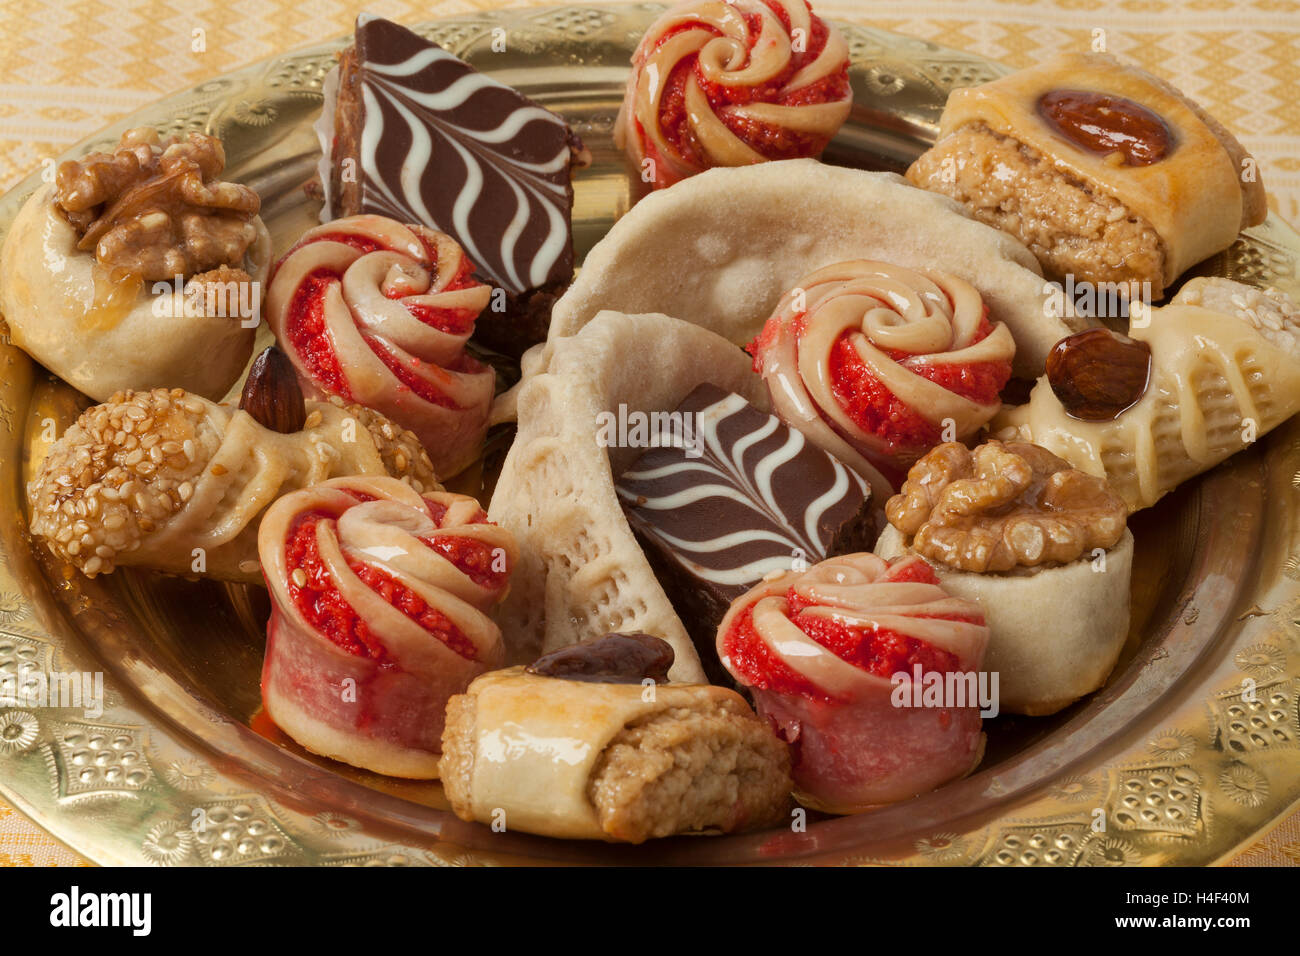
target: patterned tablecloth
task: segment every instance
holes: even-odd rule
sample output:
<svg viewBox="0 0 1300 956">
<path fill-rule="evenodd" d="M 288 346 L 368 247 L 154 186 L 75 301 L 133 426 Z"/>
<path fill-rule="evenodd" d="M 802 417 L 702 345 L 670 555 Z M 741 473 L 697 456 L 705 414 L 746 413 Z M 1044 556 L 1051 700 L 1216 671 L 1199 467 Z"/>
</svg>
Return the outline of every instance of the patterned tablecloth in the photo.
<svg viewBox="0 0 1300 956">
<path fill-rule="evenodd" d="M 822 14 L 901 32 L 1025 67 L 1059 50 L 1085 50 L 1103 30 L 1106 48 L 1168 78 L 1232 129 L 1259 160 L 1273 209 L 1292 222 L 1300 222 L 1300 3 L 1272 0 L 980 0 L 965 2 L 872 0 L 815 0 Z M 348 32 L 360 5 L 333 0 L 189 0 L 182 4 L 145 0 L 89 0 L 71 5 L 49 0 L 5 0 L 0 11 L 0 190 L 6 189 L 70 144 L 158 98 L 251 62 Z M 86 865 L 84 861 L 0 801 L 0 865 Z M 1233 860 L 1233 865 L 1300 865 L 1300 813 L 1287 818 Z M 491 0 L 441 0 L 436 4 L 376 0 L 363 8 L 403 22 L 521 4 Z"/>
</svg>

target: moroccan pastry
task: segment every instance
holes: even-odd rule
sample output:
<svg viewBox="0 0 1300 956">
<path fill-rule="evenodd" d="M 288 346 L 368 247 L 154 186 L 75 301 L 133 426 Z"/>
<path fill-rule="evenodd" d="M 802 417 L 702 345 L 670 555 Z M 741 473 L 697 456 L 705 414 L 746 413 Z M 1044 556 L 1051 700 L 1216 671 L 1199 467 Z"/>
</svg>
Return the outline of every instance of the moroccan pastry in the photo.
<svg viewBox="0 0 1300 956">
<path fill-rule="evenodd" d="M 297 415 L 286 411 L 294 402 L 283 397 L 297 383 L 287 369 L 279 378 L 251 377 L 242 409 L 219 405 L 177 389 L 118 393 L 107 403 L 89 408 L 55 443 L 27 488 L 31 534 L 44 540 L 54 555 L 92 577 L 129 564 L 187 576 L 196 575 L 249 583 L 261 582 L 257 553 L 257 524 L 265 508 L 280 495 L 339 475 L 394 475 L 420 490 L 439 490 L 430 462 L 415 437 L 370 410 L 333 401 L 304 403 L 297 392 Z M 260 409 L 261 420 L 243 408 Z M 278 396 L 268 400 L 263 393 L 269 388 Z"/>
<path fill-rule="evenodd" d="M 567 286 L 573 274 L 571 171 L 589 162 L 589 154 L 564 120 L 511 88 L 479 72 L 435 44 L 390 21 L 364 14 L 357 18 L 354 44 L 341 54 L 339 65 L 324 81 L 326 104 L 317 128 L 322 147 L 321 179 L 327 194 L 321 221 L 369 212 L 448 233 L 466 251 L 480 279 L 504 291 L 504 302 L 483 314 L 478 339 L 512 353 L 544 337 L 555 297 Z"/>
<path fill-rule="evenodd" d="M 805 0 L 687 0 L 669 9 L 649 27 L 633 56 L 631 73 L 614 132 L 615 144 L 626 151 L 644 180 L 661 189 L 710 167 L 747 165 L 770 160 L 818 156 L 848 117 L 853 99 L 848 74 L 848 45 L 838 31 L 812 12 Z"/>
<path fill-rule="evenodd" d="M 1128 633 L 1130 582 L 1134 540 L 1126 525 L 1127 509 L 1104 479 L 1076 470 L 1065 461 L 1036 445 L 992 440 L 972 450 L 957 442 L 935 447 L 911 469 L 900 493 L 886 505 L 889 522 L 875 549 L 887 560 L 914 553 L 929 562 L 946 592 L 979 603 L 990 631 L 985 669 L 999 675 L 1000 709 L 1034 716 L 1053 713 L 1102 686 L 1113 669 Z"/>
<path fill-rule="evenodd" d="M 978 604 L 948 595 L 924 560 L 910 556 L 890 564 L 870 553 L 831 558 L 806 570 L 771 577 L 734 602 L 716 635 L 718 653 L 731 674 L 751 691 L 757 710 L 791 747 L 797 798 L 807 806 L 833 813 L 851 813 L 918 795 L 972 770 L 982 758 L 984 743 L 978 699 L 942 700 L 915 707 L 912 683 L 979 671 L 989 636 Z"/>
<path fill-rule="evenodd" d="M 219 180 L 226 159 L 220 140 L 195 132 L 182 139 L 162 140 L 153 128 L 127 130 L 112 153 L 95 153 L 60 164 L 55 182 L 38 190 L 19 211 L 0 251 L 0 306 L 15 344 L 78 390 L 101 402 L 119 390 L 178 387 L 205 398 L 220 399 L 244 370 L 252 349 L 271 252 L 270 236 L 258 215 L 261 200 L 249 187 Z"/>
<path fill-rule="evenodd" d="M 977 431 L 1001 408 L 999 393 L 1010 377 L 1015 343 L 1006 325 L 991 322 L 978 290 L 965 280 L 934 270 L 912 270 L 882 262 L 860 260 L 833 264 L 799 280 L 784 297 L 752 346 L 755 370 L 763 375 L 777 415 L 870 480 L 880 502 L 885 500 L 908 467 L 939 441 L 964 439 Z"/>
<path fill-rule="evenodd" d="M 436 472 L 445 477 L 456 474 L 478 456 L 486 430 L 496 382 L 493 370 L 466 353 L 465 344 L 475 328 L 475 318 L 488 302 L 490 290 L 470 276 L 472 267 L 458 245 L 446 235 L 418 225 L 407 226 L 381 216 L 363 215 L 332 221 L 308 231 L 276 266 L 267 295 L 267 322 L 294 363 L 306 394 L 318 398 L 333 396 L 374 409 L 415 434 L 430 455 Z"/>
<path fill-rule="evenodd" d="M 446 704 L 476 677 L 502 664 L 504 653 L 500 632 L 487 613 L 504 595 L 518 554 L 512 534 L 490 523 L 474 498 L 443 492 L 421 493 L 394 477 L 336 478 L 283 496 L 268 509 L 258 532 L 259 556 L 272 601 L 262 679 L 263 703 L 270 718 L 301 745 L 316 753 L 388 776 L 436 779 Z"/>
<path fill-rule="evenodd" d="M 549 655 L 528 668 L 517 667 L 485 674 L 448 703 L 440 777 L 455 814 L 464 819 L 547 836 L 637 843 L 678 833 L 733 832 L 778 824 L 788 818 L 790 785 L 787 750 L 735 692 L 717 686 L 663 682 L 672 649 L 652 636 L 614 634 Z M 656 642 L 664 653 L 646 652 Z"/>
<path fill-rule="evenodd" d="M 654 414 L 672 412 L 700 383 L 711 383 L 765 410 L 767 397 L 743 350 L 698 326 L 665 316 L 603 313 L 576 335 L 554 342 L 517 392 L 518 426 L 489 507 L 490 518 L 512 532 L 520 544 L 521 558 L 512 589 L 497 618 L 506 636 L 509 662 L 528 663 L 543 653 L 613 631 L 638 631 L 658 635 L 674 648 L 672 680 L 703 683 L 707 677 L 692 642 L 624 516 L 614 483 L 646 449 L 632 426 L 639 423 L 644 436 Z M 629 425 L 619 439 L 619 421 Z"/>
<path fill-rule="evenodd" d="M 1047 374 L 1034 386 L 1028 403 L 1000 414 L 990 425 L 996 436 L 1039 444 L 1091 475 L 1104 475 L 1132 512 L 1150 506 L 1179 484 L 1227 459 L 1300 410 L 1300 309 L 1286 294 L 1273 290 L 1263 291 L 1223 278 L 1196 278 L 1185 284 L 1167 306 L 1143 311 L 1132 324 L 1130 338 L 1101 330 L 1067 338 L 1057 346 Z"/>
<path fill-rule="evenodd" d="M 705 383 L 692 391 L 673 411 L 651 424 L 646 450 L 614 483 L 629 523 L 658 578 L 690 634 L 712 683 L 727 683 L 713 646 L 718 626 L 732 602 L 768 574 L 815 563 L 833 555 L 864 550 L 875 540 L 876 525 L 868 504 L 871 492 L 864 479 L 773 416 L 757 409 L 737 395 Z"/>
<path fill-rule="evenodd" d="M 1045 284 L 1035 257 L 1013 237 L 976 221 L 962 207 L 946 197 L 914 188 L 895 175 L 834 167 L 801 158 L 705 172 L 638 201 L 589 252 L 580 273 L 554 310 L 550 340 L 573 334 L 603 308 L 628 313 L 661 312 L 690 320 L 744 347 L 752 341 L 783 299 L 803 278 L 831 264 L 863 259 L 891 263 L 910 270 L 936 269 L 971 283 L 988 308 L 990 321 L 1006 325 L 1015 341 L 1014 375 L 1031 380 L 1042 374 L 1048 352 L 1059 338 L 1089 326 L 1093 320 L 1066 312 L 1059 290 Z"/>
<path fill-rule="evenodd" d="M 1242 228 L 1261 223 L 1267 214 L 1265 193 L 1253 160 L 1226 129 L 1168 83 L 1105 53 L 1076 53 L 949 95 L 941 120 L 938 141 L 906 173 L 911 182 L 962 201 L 978 219 L 1012 233 L 1032 249 L 1048 274 L 1095 283 L 1150 283 L 1145 301 L 1158 297 L 1188 267 L 1229 246 Z"/>
</svg>

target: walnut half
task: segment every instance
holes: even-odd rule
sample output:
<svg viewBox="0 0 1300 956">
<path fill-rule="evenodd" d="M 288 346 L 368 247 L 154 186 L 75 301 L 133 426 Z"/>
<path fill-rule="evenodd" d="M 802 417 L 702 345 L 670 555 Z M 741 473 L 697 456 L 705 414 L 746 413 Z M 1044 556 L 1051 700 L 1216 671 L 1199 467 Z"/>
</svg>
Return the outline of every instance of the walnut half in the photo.
<svg viewBox="0 0 1300 956">
<path fill-rule="evenodd" d="M 954 569 L 978 573 L 1010 571 L 1015 568 L 1070 563 L 1097 548 L 1110 549 L 1120 540 L 1126 528 L 1127 508 L 1103 478 L 1084 473 L 1042 447 L 1028 443 L 991 440 L 972 451 L 957 442 L 936 446 L 911 468 L 900 492 L 887 502 L 886 515 L 916 553 Z"/>
<path fill-rule="evenodd" d="M 113 153 L 96 153 L 60 164 L 57 174 L 54 202 L 77 231 L 79 249 L 95 251 L 97 261 L 114 276 L 135 275 L 146 281 L 170 280 L 177 276 L 188 277 L 225 266 L 238 268 L 258 233 L 253 221 L 260 209 L 259 196 L 250 188 L 217 179 L 225 164 L 225 152 L 219 139 L 195 132 L 182 140 L 162 141 L 153 129 L 139 128 L 126 131 Z"/>
</svg>

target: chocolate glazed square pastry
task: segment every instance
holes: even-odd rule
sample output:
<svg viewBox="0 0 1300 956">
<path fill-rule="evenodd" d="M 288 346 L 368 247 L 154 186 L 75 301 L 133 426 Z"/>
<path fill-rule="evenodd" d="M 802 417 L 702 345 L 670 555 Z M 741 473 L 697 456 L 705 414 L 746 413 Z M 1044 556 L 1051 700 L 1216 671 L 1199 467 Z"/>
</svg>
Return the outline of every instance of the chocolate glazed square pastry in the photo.
<svg viewBox="0 0 1300 956">
<path fill-rule="evenodd" d="M 707 676 L 716 683 L 731 683 L 714 650 L 717 628 L 730 604 L 767 575 L 817 563 L 830 556 L 869 549 L 877 529 L 867 504 L 871 492 L 864 479 L 780 421 L 749 404 L 740 396 L 704 383 L 691 392 L 671 416 L 658 417 L 648 449 L 616 480 L 616 489 L 630 525 L 659 580 L 697 648 Z M 673 433 L 673 423 L 690 423 Z"/>
<path fill-rule="evenodd" d="M 341 54 L 339 65 L 324 81 L 325 105 L 317 130 L 322 146 L 321 180 L 327 194 L 321 221 L 367 213 L 434 228 L 450 235 L 465 249 L 480 278 L 506 292 L 504 312 L 491 306 L 479 316 L 476 338 L 491 347 L 516 354 L 547 334 L 551 306 L 572 279 L 574 263 L 571 226 L 573 165 L 586 165 L 589 153 L 564 121 L 515 90 L 477 71 L 442 48 L 392 21 L 363 14 L 358 17 L 354 44 Z"/>
</svg>

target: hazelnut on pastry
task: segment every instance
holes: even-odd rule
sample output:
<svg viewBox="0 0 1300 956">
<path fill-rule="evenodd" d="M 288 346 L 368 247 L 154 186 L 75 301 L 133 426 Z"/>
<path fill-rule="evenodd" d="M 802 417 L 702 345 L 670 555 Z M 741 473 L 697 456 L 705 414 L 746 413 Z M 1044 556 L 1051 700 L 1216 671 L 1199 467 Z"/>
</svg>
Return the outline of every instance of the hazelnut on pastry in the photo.
<svg viewBox="0 0 1300 956">
<path fill-rule="evenodd" d="M 251 354 L 271 252 L 270 236 L 258 214 L 261 201 L 251 188 L 219 179 L 226 160 L 220 140 L 199 133 L 163 141 L 153 128 L 129 129 L 111 153 L 95 153 L 60 164 L 55 182 L 39 189 L 21 208 L 0 250 L 0 306 L 15 344 L 80 391 L 101 402 L 120 390 L 179 388 L 206 398 L 220 399 L 241 374 Z"/>
<path fill-rule="evenodd" d="M 990 441 L 972 450 L 959 443 L 940 444 L 914 465 L 900 491 L 885 506 L 889 521 L 874 550 L 884 558 L 914 553 L 928 561 L 947 591 L 981 604 L 990 632 L 986 668 L 999 674 L 1001 710 L 1034 715 L 1053 713 L 1101 686 L 1113 668 L 1128 633 L 1133 536 L 1127 529 L 1127 508 L 1102 478 L 1079 471 L 1055 455 L 1031 443 Z"/>
</svg>

